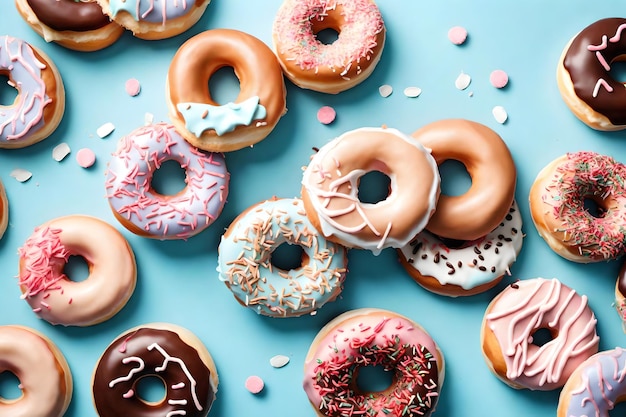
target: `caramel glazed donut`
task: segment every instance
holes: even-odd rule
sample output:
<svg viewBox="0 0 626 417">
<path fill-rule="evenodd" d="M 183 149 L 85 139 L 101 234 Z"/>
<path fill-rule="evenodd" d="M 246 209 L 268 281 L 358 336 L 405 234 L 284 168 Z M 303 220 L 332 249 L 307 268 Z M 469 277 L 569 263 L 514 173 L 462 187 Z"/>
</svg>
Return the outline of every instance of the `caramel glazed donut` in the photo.
<svg viewBox="0 0 626 417">
<path fill-rule="evenodd" d="M 215 398 L 219 380 L 215 364 L 209 352 L 200 339 L 190 331 L 177 325 L 166 323 L 152 323 L 133 328 L 125 332 L 109 345 L 98 361 L 92 376 L 92 392 L 94 405 L 100 417 L 138 416 L 151 417 L 177 416 L 198 417 L 207 416 Z M 137 384 L 143 377 L 153 377 L 161 379 L 165 386 L 165 397 L 157 402 L 146 402 L 137 392 Z"/>
<path fill-rule="evenodd" d="M 103 12 L 101 7 L 93 0 L 58 0 L 54 1 L 44 0 L 15 0 L 18 11 L 27 23 L 41 36 L 48 42 L 55 42 L 67 48 L 80 51 L 96 51 L 111 45 L 120 38 L 124 31 L 123 27 L 112 21 Z"/>
<path fill-rule="evenodd" d="M 563 51 L 557 70 L 557 80 L 559 89 L 564 100 L 575 115 L 582 121 L 594 129 L 610 131 L 626 129 L 626 92 L 623 82 L 615 79 L 610 73 L 612 64 L 617 61 L 623 61 L 623 57 L 626 53 L 626 37 L 622 39 L 622 33 L 626 27 L 626 19 L 620 18 L 606 18 L 598 21 L 590 25 L 573 37 Z"/>
<path fill-rule="evenodd" d="M 168 71 L 166 83 L 166 96 L 170 119 L 177 129 L 186 140 L 198 148 L 215 152 L 228 152 L 251 146 L 265 138 L 274 128 L 286 110 L 286 89 L 281 68 L 274 54 L 268 46 L 260 40 L 246 33 L 230 29 L 213 29 L 201 33 L 187 40 L 178 50 L 173 58 Z M 232 67 L 240 83 L 240 91 L 235 101 L 221 106 L 212 99 L 208 84 L 210 79 L 221 67 Z"/>
<path fill-rule="evenodd" d="M 0 415 L 14 417 L 62 417 L 67 409 L 71 400 L 73 391 L 73 381 L 69 366 L 64 356 L 55 344 L 45 336 L 31 329 L 22 326 L 6 325 L 0 327 L 0 374 L 8 372 L 13 374 L 17 377 L 22 394 L 19 398 L 10 400 L 5 399 L 0 396 Z"/>
</svg>

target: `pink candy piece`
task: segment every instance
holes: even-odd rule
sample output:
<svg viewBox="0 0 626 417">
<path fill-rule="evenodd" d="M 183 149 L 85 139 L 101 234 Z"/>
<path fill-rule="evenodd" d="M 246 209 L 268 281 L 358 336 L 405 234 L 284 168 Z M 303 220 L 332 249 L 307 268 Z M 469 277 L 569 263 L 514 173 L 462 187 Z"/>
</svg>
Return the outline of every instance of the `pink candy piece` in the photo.
<svg viewBox="0 0 626 417">
<path fill-rule="evenodd" d="M 92 166 L 95 162 L 96 158 L 95 154 L 92 150 L 87 148 L 83 148 L 78 151 L 76 155 L 76 159 L 79 165 L 84 168 L 88 168 Z"/>
<path fill-rule="evenodd" d="M 508 77 L 507 73 L 502 70 L 494 70 L 490 75 L 490 82 L 493 86 L 497 88 L 501 88 L 505 87 L 508 83 Z"/>
<path fill-rule="evenodd" d="M 139 93 L 141 88 L 140 84 L 138 80 L 134 78 L 133 78 L 126 80 L 125 86 L 126 92 L 131 96 L 137 96 Z"/>
<path fill-rule="evenodd" d="M 336 112 L 332 107 L 328 106 L 324 106 L 319 109 L 317 114 L 317 118 L 319 122 L 326 125 L 331 123 L 335 120 L 336 116 Z"/>
<path fill-rule="evenodd" d="M 468 34 L 466 29 L 460 26 L 455 26 L 448 30 L 448 37 L 451 42 L 456 45 L 460 45 L 464 43 L 466 41 L 467 37 Z"/>
<path fill-rule="evenodd" d="M 262 391 L 264 387 L 264 382 L 260 377 L 256 376 L 251 376 L 246 379 L 245 384 L 246 389 L 250 392 L 254 394 L 256 394 Z"/>
</svg>

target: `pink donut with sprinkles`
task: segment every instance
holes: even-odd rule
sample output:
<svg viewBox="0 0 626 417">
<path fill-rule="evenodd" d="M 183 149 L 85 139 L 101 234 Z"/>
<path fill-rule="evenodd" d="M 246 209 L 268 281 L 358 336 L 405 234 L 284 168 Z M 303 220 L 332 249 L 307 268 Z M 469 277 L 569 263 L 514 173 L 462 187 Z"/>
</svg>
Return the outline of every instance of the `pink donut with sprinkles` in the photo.
<svg viewBox="0 0 626 417">
<path fill-rule="evenodd" d="M 227 171 L 223 154 L 203 151 L 194 147 L 184 140 L 171 124 L 160 123 L 137 129 L 128 135 L 121 138 L 108 166 L 105 185 L 110 206 L 119 222 L 133 233 L 145 237 L 163 240 L 186 239 L 199 233 L 211 225 L 220 214 L 225 204 L 228 193 L 230 176 Z M 186 187 L 175 195 L 163 195 L 154 190 L 151 183 L 155 172 L 160 168 L 163 163 L 171 160 L 176 161 L 186 172 Z"/>
<path fill-rule="evenodd" d="M 381 14 L 376 4 L 371 0 L 285 0 L 275 18 L 273 28 L 273 40 L 275 52 L 287 77 L 299 87 L 320 92 L 336 94 L 353 87 L 365 80 L 373 71 L 380 59 L 384 47 L 386 32 Z M 339 35 L 334 42 L 327 44 L 318 39 L 317 33 L 326 30 L 334 31 Z"/>
</svg>

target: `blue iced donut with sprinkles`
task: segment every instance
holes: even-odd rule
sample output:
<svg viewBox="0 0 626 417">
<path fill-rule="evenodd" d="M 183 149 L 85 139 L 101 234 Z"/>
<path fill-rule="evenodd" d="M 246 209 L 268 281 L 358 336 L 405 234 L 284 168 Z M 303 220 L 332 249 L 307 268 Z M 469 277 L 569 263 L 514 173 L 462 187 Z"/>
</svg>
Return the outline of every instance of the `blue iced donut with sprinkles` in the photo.
<svg viewBox="0 0 626 417">
<path fill-rule="evenodd" d="M 303 203 L 300 199 L 282 199 L 274 198 L 250 207 L 238 216 L 231 224 L 222 237 L 218 250 L 218 270 L 220 278 L 232 292 L 238 302 L 262 315 L 274 317 L 289 317 L 313 314 L 326 303 L 335 299 L 341 293 L 347 270 L 346 249 L 342 246 L 327 240 L 317 232 L 306 216 Z M 283 244 L 297 245 L 302 248 L 301 265 L 291 270 L 285 270 L 275 266 L 272 260 L 272 253 Z"/>
</svg>

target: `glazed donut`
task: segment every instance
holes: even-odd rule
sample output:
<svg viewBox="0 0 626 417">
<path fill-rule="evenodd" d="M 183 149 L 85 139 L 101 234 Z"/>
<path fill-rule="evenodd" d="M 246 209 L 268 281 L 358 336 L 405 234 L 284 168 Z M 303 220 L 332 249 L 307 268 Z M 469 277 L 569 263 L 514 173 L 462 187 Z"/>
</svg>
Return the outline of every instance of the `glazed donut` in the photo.
<svg viewBox="0 0 626 417">
<path fill-rule="evenodd" d="M 8 226 L 9 210 L 8 200 L 6 192 L 1 180 L 0 183 L 0 239 L 2 238 Z"/>
<path fill-rule="evenodd" d="M 124 28 L 109 19 L 107 15 L 103 14 L 102 8 L 93 0 L 59 0 L 55 1 L 43 0 L 15 0 L 18 12 L 30 26 L 34 30 L 48 42 L 55 42 L 67 48 L 79 51 L 93 51 L 102 49 L 109 46 L 119 39 L 124 32 Z"/>
<path fill-rule="evenodd" d="M 251 146 L 265 138 L 273 129 L 286 110 L 286 90 L 281 68 L 271 50 L 260 40 L 246 33 L 230 29 L 214 29 L 200 33 L 184 43 L 175 54 L 168 71 L 166 83 L 166 96 L 170 118 L 185 139 L 197 147 L 209 151 L 224 152 L 237 150 L 247 146 Z M 234 102 L 222 105 L 212 99 L 208 86 L 210 78 L 222 67 L 232 67 L 241 84 L 239 94 Z"/>
<path fill-rule="evenodd" d="M 427 231 L 422 231 L 407 245 L 398 250 L 401 263 L 412 278 L 425 288 L 438 294 L 456 297 L 474 295 L 489 290 L 500 282 L 505 274 L 510 275 L 509 266 L 514 263 L 521 249 L 523 240 L 521 215 L 515 201 L 508 213 L 495 229 L 479 240 L 468 242 L 447 242 Z"/>
<path fill-rule="evenodd" d="M 516 185 L 516 168 L 510 152 L 506 144 L 496 132 L 484 125 L 472 121 L 460 119 L 450 119 L 433 122 L 419 129 L 411 135 L 430 151 L 439 165 L 448 160 L 456 160 L 464 165 L 472 180 L 471 186 L 467 192 L 458 196 L 441 195 L 437 203 L 437 209 L 426 226 L 427 230 L 440 237 L 458 240 L 473 240 L 481 238 L 497 227 L 508 212 L 513 202 Z"/>
<path fill-rule="evenodd" d="M 164 0 L 160 1 L 148 0 L 96 0 L 101 7 L 103 11 L 113 21 L 131 31 L 135 37 L 147 40 L 156 40 L 169 38 L 184 32 L 200 20 L 211 0 Z"/>
<path fill-rule="evenodd" d="M 319 235 L 306 216 L 301 199 L 273 199 L 252 206 L 239 215 L 231 224 L 222 237 L 218 249 L 218 271 L 222 280 L 241 304 L 252 309 L 260 314 L 273 317 L 290 317 L 313 313 L 328 302 L 335 300 L 342 290 L 347 270 L 347 253 L 343 247 L 328 241 Z M 301 267 L 287 271 L 272 265 L 272 253 L 283 244 L 299 245 L 303 251 Z"/>
<path fill-rule="evenodd" d="M 137 416 L 154 417 L 183 415 L 189 417 L 203 417 L 207 416 L 215 398 L 219 381 L 215 363 L 206 347 L 198 337 L 189 330 L 173 324 L 165 323 L 152 323 L 133 328 L 123 333 L 108 346 L 98 361 L 92 376 L 92 392 L 94 405 L 99 417 Z M 165 389 L 165 397 L 157 402 L 149 402 L 137 395 L 137 382 L 145 377 L 157 377 L 163 382 Z"/>
<path fill-rule="evenodd" d="M 556 417 L 609 417 L 609 411 L 613 409 L 615 405 L 626 399 L 626 353 L 620 346 L 613 349 L 600 352 L 590 357 L 579 366 L 570 377 L 560 393 Z"/>
<path fill-rule="evenodd" d="M 23 297 L 39 317 L 53 324 L 87 326 L 103 322 L 117 313 L 128 301 L 134 290 L 136 282 L 136 266 L 133 252 L 124 237 L 110 225 L 96 218 L 80 215 L 73 215 L 53 219 L 36 228 L 34 232 L 19 250 L 19 284 Z M 69 280 L 63 270 L 71 255 L 83 257 L 89 268 L 89 276 L 82 281 L 76 282 Z"/>
<path fill-rule="evenodd" d="M 383 51 L 386 33 L 384 22 L 377 6 L 372 0 L 305 0 L 285 0 L 278 11 L 273 24 L 273 39 L 274 49 L 286 76 L 299 87 L 325 93 L 335 94 L 353 87 L 365 80 L 373 71 L 379 61 Z M 317 37 L 317 33 L 328 28 L 338 33 L 338 39 L 331 44 L 323 44 Z"/>
<path fill-rule="evenodd" d="M 623 254 L 626 249 L 626 224 L 624 208 L 626 204 L 626 189 L 623 182 L 626 175 L 626 166 L 610 157 L 591 152 L 576 152 L 566 154 L 555 159 L 540 171 L 530 190 L 529 199 L 532 218 L 539 234 L 556 253 L 569 260 L 581 263 L 598 262 L 617 258 Z M 585 200 L 593 200 L 602 213 L 596 217 L 584 208 Z"/>
<path fill-rule="evenodd" d="M 0 326 L 0 374 L 6 371 L 15 375 L 19 381 L 21 396 L 16 399 L 7 400 L 0 396 L 0 415 L 15 417 L 62 417 L 67 409 L 71 400 L 73 391 L 73 384 L 72 375 L 68 364 L 63 354 L 51 340 L 42 334 L 32 329 L 15 325 Z"/>
<path fill-rule="evenodd" d="M 570 109 L 578 118 L 589 126 L 597 130 L 610 131 L 626 129 L 626 114 L 623 104 L 626 100 L 626 92 L 624 88 L 624 82 L 616 79 L 610 74 L 612 63 L 622 61 L 626 51 L 626 37 L 622 39 L 622 33 L 626 26 L 626 18 L 606 18 L 593 23 L 584 29 L 571 39 L 563 50 L 557 69 L 557 83 L 563 99 Z"/>
<path fill-rule="evenodd" d="M 622 265 L 619 271 L 615 287 L 615 303 L 614 305 L 617 311 L 622 322 L 622 329 L 626 334 L 626 262 L 622 264 Z"/>
<path fill-rule="evenodd" d="M 430 416 L 435 409 L 444 380 L 445 372 L 444 357 L 437 344 L 422 327 L 410 319 L 394 312 L 371 308 L 365 308 L 346 312 L 332 320 L 322 328 L 312 343 L 305 360 L 303 388 L 318 416 L 379 415 L 397 417 L 409 415 Z M 391 386 L 380 392 L 364 392 L 357 386 L 357 377 L 361 368 L 367 366 L 380 366 L 393 373 Z"/>
<path fill-rule="evenodd" d="M 323 146 L 312 158 L 304 173 L 302 183 L 302 196 L 307 214 L 314 226 L 327 238 L 348 247 L 367 249 L 377 254 L 384 248 L 391 247 L 398 248 L 404 246 L 422 230 L 433 213 L 440 190 L 440 179 L 435 161 L 428 150 L 417 141 L 395 129 L 387 128 L 360 128 L 343 134 Z M 375 204 L 359 202 L 358 187 L 360 177 L 371 171 L 380 171 L 391 179 L 390 192 L 386 199 Z"/>
<path fill-rule="evenodd" d="M 60 73 L 52 61 L 43 52 L 24 41 L 10 36 L 0 36 L 0 74 L 9 77 L 9 85 L 13 86 L 19 92 L 13 104 L 7 106 L 0 104 L 0 148 L 22 148 L 40 141 L 52 134 L 59 124 L 63 116 L 65 108 L 65 91 Z"/>
<path fill-rule="evenodd" d="M 596 332 L 596 318 L 589 306 L 585 295 L 580 295 L 556 279 L 535 278 L 515 282 L 508 286 L 494 298 L 487 308 L 481 328 L 481 346 L 488 366 L 496 376 L 513 388 L 547 391 L 562 387 L 575 368 L 586 359 L 598 351 L 599 338 Z M 552 339 L 541 346 L 532 342 L 537 332 L 542 329 L 550 332 Z"/>
<path fill-rule="evenodd" d="M 161 123 L 139 128 L 120 139 L 107 168 L 105 185 L 109 204 L 120 223 L 132 232 L 141 236 L 163 240 L 184 239 L 194 236 L 209 227 L 222 212 L 228 194 L 230 177 L 222 154 L 205 152 L 197 149 L 186 142 L 172 125 Z M 161 195 L 153 189 L 151 183 L 154 174 L 164 162 L 169 160 L 177 161 L 186 172 L 186 187 L 175 195 Z"/>
</svg>

